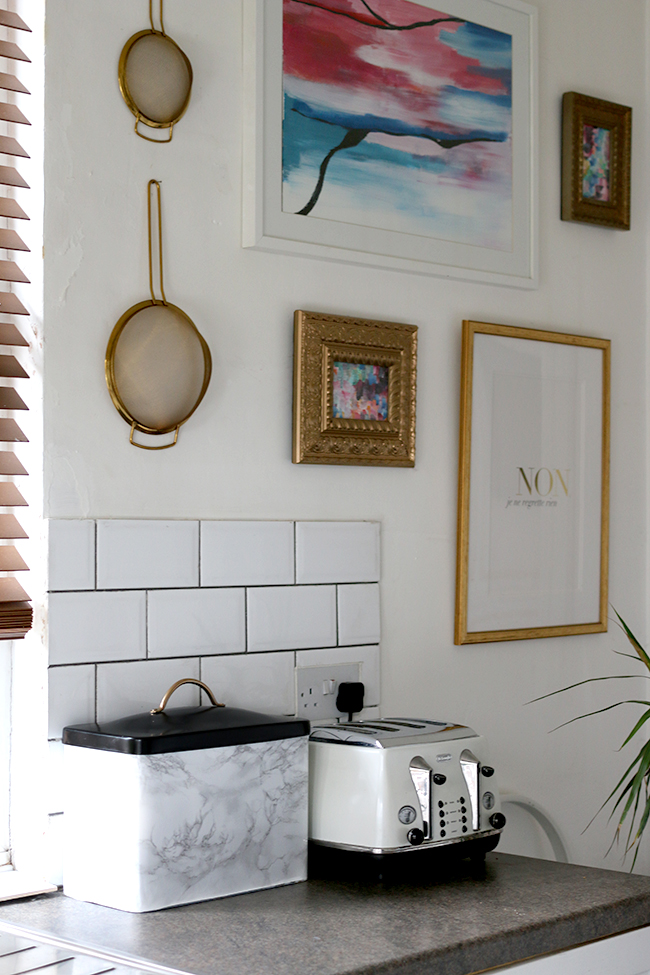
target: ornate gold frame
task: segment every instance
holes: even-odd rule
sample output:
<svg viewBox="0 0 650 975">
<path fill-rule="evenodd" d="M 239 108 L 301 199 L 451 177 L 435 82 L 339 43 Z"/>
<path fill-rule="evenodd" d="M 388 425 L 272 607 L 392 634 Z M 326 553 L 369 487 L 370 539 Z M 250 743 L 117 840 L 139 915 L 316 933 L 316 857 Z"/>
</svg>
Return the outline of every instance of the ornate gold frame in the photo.
<svg viewBox="0 0 650 975">
<path fill-rule="evenodd" d="M 293 463 L 412 467 L 415 463 L 415 443 L 417 326 L 323 314 L 297 310 L 294 317 Z M 389 370 L 388 420 L 341 419 L 332 417 L 333 362 L 344 361 L 386 366 Z"/>
<path fill-rule="evenodd" d="M 629 107 L 573 92 L 566 92 L 563 97 L 562 180 L 562 205 L 561 216 L 563 220 L 591 223 L 618 229 L 630 230 L 631 130 L 633 110 Z M 584 199 L 582 193 L 583 163 L 583 134 L 585 125 L 608 129 L 611 134 L 611 200 Z"/>
<path fill-rule="evenodd" d="M 462 345 L 457 535 L 457 555 L 455 632 L 454 641 L 456 645 L 539 638 L 601 632 L 607 631 L 609 527 L 610 396 L 611 354 L 611 340 L 550 331 L 467 321 L 463 322 Z M 472 394 L 474 339 L 475 333 L 479 333 L 601 349 L 603 353 L 601 505 L 599 618 L 596 622 L 531 628 L 467 632 L 468 606 L 469 519 L 470 487 Z"/>
</svg>

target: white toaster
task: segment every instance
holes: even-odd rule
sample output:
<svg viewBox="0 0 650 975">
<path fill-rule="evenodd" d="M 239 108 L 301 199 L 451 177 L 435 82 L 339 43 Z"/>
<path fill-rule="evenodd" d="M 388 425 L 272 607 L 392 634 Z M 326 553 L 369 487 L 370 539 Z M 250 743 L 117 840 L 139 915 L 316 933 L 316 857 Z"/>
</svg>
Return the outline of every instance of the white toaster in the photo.
<svg viewBox="0 0 650 975">
<path fill-rule="evenodd" d="M 312 728 L 309 745 L 309 837 L 312 845 L 379 855 L 412 852 L 457 845 L 459 855 L 480 858 L 496 846 L 505 823 L 493 767 L 487 764 L 488 757 L 485 739 L 466 726 L 446 722 L 405 718 L 388 718 Z"/>
</svg>

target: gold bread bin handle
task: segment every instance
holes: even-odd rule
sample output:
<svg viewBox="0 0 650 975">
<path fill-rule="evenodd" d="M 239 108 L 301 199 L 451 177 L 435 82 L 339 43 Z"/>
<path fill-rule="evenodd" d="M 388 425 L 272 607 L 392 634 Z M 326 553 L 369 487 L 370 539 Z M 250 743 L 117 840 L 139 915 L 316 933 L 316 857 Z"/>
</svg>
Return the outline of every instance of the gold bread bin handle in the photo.
<svg viewBox="0 0 650 975">
<path fill-rule="evenodd" d="M 163 697 L 159 706 L 149 711 L 152 715 L 164 712 L 165 708 L 174 692 L 183 684 L 196 684 L 205 691 L 214 707 L 224 707 L 225 705 L 218 702 L 210 688 L 200 680 L 191 678 L 185 678 L 177 681 L 169 688 Z"/>
</svg>

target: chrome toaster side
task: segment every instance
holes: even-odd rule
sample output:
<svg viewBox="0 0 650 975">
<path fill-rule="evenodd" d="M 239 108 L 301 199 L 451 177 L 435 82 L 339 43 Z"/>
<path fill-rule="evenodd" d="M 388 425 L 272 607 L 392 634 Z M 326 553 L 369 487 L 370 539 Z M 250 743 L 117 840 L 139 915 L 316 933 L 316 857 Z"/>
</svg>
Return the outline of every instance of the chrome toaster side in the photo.
<svg viewBox="0 0 650 975">
<path fill-rule="evenodd" d="M 468 727 L 452 723 L 408 718 L 389 718 L 313 728 L 310 737 L 309 839 L 316 846 L 381 855 L 409 853 L 457 845 L 460 856 L 481 856 L 496 846 L 506 821 L 501 811 L 495 771 L 488 763 L 486 740 Z"/>
</svg>

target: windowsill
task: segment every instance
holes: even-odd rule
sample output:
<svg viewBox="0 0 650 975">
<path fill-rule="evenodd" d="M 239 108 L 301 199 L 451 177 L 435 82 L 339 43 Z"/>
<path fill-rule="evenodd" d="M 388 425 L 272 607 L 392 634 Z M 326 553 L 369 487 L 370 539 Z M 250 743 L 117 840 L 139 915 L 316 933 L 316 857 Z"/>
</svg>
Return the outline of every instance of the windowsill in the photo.
<svg viewBox="0 0 650 975">
<path fill-rule="evenodd" d="M 15 870 L 9 866 L 0 868 L 0 901 L 7 901 L 40 894 L 53 892 L 57 890 L 56 885 L 52 885 L 43 878 L 37 875 Z"/>
</svg>

